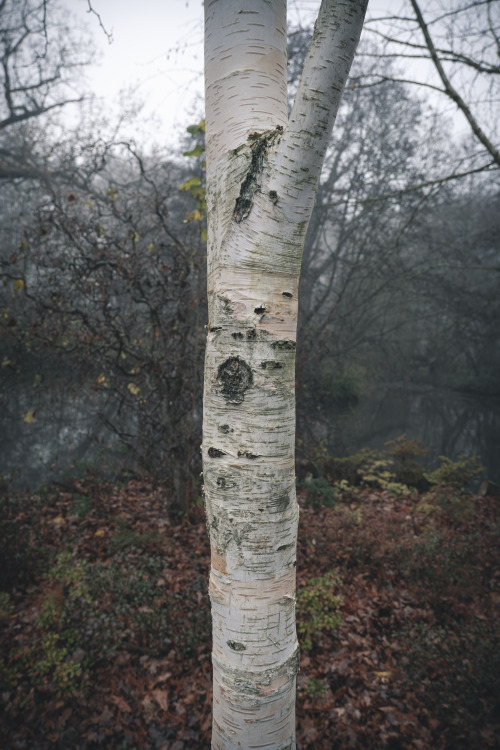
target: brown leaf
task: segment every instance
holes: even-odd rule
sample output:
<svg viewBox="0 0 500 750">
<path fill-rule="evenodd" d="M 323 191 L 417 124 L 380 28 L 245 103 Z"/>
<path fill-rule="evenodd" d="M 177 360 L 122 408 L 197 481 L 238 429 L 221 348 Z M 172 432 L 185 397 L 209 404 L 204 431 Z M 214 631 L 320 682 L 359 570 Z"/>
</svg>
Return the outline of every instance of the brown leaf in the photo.
<svg viewBox="0 0 500 750">
<path fill-rule="evenodd" d="M 125 713 L 132 713 L 132 709 L 128 703 L 120 696 L 113 695 L 109 697 L 113 703 L 119 708 L 119 710 Z"/>
<path fill-rule="evenodd" d="M 162 710 L 168 711 L 168 693 L 166 690 L 154 689 L 151 694 Z"/>
</svg>

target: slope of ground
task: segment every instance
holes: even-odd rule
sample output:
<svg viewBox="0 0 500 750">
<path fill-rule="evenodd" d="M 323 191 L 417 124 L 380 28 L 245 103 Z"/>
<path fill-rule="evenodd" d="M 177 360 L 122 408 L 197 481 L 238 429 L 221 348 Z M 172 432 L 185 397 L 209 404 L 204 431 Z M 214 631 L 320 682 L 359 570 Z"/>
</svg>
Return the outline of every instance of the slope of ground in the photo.
<svg viewBox="0 0 500 750">
<path fill-rule="evenodd" d="M 64 486 L 46 487 L 32 495 L 4 495 L 0 504 L 0 521 L 3 545 L 0 555 L 0 734 L 4 750 L 181 750 L 210 748 L 211 726 L 210 616 L 207 589 L 209 546 L 201 508 L 193 508 L 180 522 L 169 518 L 163 492 L 145 480 L 118 486 L 90 478 Z M 298 558 L 298 614 L 302 645 L 301 669 L 298 677 L 297 746 L 319 750 L 373 749 L 458 750 L 500 747 L 500 668 L 499 589 L 500 503 L 498 498 L 474 498 L 449 490 L 423 498 L 417 495 L 396 498 L 385 492 L 359 490 L 342 496 L 332 508 L 302 506 Z"/>
</svg>

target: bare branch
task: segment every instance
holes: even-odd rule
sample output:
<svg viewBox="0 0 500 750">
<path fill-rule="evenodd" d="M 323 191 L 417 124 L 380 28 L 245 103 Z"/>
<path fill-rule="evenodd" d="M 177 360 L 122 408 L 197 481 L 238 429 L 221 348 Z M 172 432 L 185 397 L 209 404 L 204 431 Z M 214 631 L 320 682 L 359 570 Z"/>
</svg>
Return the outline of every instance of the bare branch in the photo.
<svg viewBox="0 0 500 750">
<path fill-rule="evenodd" d="M 440 178 L 423 182 L 392 192 L 381 195 L 377 197 L 362 199 L 358 202 L 363 204 L 380 202 L 394 198 L 400 198 L 402 195 L 418 191 L 424 188 L 429 187 L 440 186 L 447 182 L 460 179 L 475 174 L 486 172 L 492 172 L 495 168 L 495 161 L 474 169 L 461 172 L 456 172 L 450 175 Z M 315 207 L 318 209 L 333 207 L 345 204 L 345 199 L 337 202 L 331 202 L 319 204 Z"/>
<path fill-rule="evenodd" d="M 107 38 L 109 44 L 112 44 L 113 40 L 113 36 L 112 32 L 108 32 L 103 23 L 100 15 L 92 6 L 91 0 L 87 0 L 88 4 L 88 8 L 87 12 L 96 16 L 98 20 L 100 27 Z"/>
<path fill-rule="evenodd" d="M 447 96 L 452 99 L 464 115 L 469 123 L 474 134 L 487 150 L 493 158 L 496 164 L 500 167 L 500 153 L 484 132 L 472 114 L 470 109 L 460 95 L 456 90 L 445 72 L 427 26 L 422 15 L 420 8 L 416 0 L 409 0 L 412 6 L 418 23 L 428 47 L 431 59 L 442 82 Z"/>
</svg>

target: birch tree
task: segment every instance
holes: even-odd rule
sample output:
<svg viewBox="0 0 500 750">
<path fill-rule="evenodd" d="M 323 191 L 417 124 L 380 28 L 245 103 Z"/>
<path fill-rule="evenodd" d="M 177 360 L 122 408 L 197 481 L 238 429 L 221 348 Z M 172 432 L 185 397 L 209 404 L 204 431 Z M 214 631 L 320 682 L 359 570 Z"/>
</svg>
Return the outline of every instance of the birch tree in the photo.
<svg viewBox="0 0 500 750">
<path fill-rule="evenodd" d="M 211 544 L 210 598 L 212 602 L 214 694 L 212 747 L 216 749 L 255 748 L 295 748 L 295 680 L 300 660 L 295 625 L 295 578 L 298 508 L 295 493 L 294 460 L 295 426 L 295 358 L 298 284 L 302 251 L 327 145 L 362 28 L 367 0 L 323 0 L 293 106 L 288 117 L 286 74 L 286 0 L 205 0 L 206 149 L 208 228 L 208 294 L 209 318 L 205 370 L 203 442 L 202 446 L 207 522 Z"/>
</svg>

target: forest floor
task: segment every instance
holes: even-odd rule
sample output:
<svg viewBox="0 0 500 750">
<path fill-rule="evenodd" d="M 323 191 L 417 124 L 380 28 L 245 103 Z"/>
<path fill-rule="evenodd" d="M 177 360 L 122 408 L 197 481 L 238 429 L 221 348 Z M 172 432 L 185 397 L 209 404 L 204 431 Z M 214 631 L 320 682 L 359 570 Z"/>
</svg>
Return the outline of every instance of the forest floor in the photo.
<svg viewBox="0 0 500 750">
<path fill-rule="evenodd" d="M 167 517 L 164 493 L 149 482 L 136 480 L 120 486 L 90 477 L 64 486 L 46 486 L 33 495 L 4 494 L 0 500 L 2 541 L 0 556 L 0 745 L 3 750 L 188 750 L 209 750 L 211 731 L 210 617 L 207 590 L 209 547 L 202 509 L 196 506 L 180 521 Z M 303 638 L 297 702 L 297 748 L 320 750 L 368 749 L 469 750 L 500 747 L 500 498 L 479 498 L 448 490 L 426 498 L 416 496 L 397 498 L 381 491 L 357 490 L 330 508 L 301 506 L 297 578 Z M 324 608 L 332 601 L 343 623 L 336 625 Z M 307 602 L 300 592 L 315 591 Z"/>
</svg>

